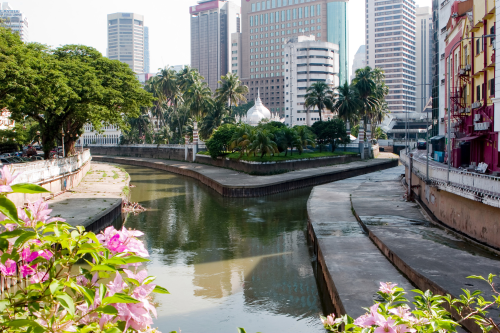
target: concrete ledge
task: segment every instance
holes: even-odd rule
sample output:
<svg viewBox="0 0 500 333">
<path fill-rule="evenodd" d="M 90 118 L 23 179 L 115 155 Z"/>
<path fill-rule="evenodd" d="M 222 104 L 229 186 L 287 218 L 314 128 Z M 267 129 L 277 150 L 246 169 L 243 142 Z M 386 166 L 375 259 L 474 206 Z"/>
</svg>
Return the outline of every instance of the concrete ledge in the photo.
<svg viewBox="0 0 500 333">
<path fill-rule="evenodd" d="M 388 160 L 368 160 L 333 166 L 294 171 L 289 173 L 269 176 L 254 176 L 234 171 L 206 165 L 168 160 L 162 160 L 143 158 L 128 158 L 108 156 L 93 156 L 93 160 L 103 162 L 133 165 L 154 168 L 193 178 L 210 187 L 225 197 L 258 197 L 326 183 L 393 167 L 398 164 L 398 160 L 394 159 Z"/>
</svg>

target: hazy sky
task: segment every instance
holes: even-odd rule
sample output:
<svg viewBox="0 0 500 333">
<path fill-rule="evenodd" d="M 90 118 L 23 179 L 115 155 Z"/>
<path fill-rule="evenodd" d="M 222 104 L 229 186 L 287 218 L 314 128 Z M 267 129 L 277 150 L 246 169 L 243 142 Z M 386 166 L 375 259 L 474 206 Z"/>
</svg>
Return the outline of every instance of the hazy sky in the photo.
<svg viewBox="0 0 500 333">
<path fill-rule="evenodd" d="M 54 46 L 69 44 L 82 44 L 94 47 L 105 55 L 107 46 L 106 23 L 106 14 L 118 12 L 132 12 L 145 15 L 145 25 L 149 27 L 150 35 L 150 67 L 151 73 L 166 65 L 179 65 L 190 64 L 190 40 L 189 7 L 196 4 L 198 0 L 87 0 L 83 1 L 69 0 L 13 0 L 9 2 L 11 9 L 20 9 L 29 19 L 29 36 L 30 40 Z M 349 0 L 349 45 L 350 65 L 358 47 L 364 43 L 364 0 Z M 420 6 L 431 6 L 431 0 L 416 0 Z M 231 0 L 239 4 L 239 0 Z"/>
</svg>

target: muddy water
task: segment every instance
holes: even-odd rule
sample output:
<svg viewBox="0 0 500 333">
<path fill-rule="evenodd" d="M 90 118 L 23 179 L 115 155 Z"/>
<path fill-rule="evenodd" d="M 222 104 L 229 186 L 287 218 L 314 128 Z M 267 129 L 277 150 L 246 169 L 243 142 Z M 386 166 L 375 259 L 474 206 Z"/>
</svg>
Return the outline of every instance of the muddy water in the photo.
<svg viewBox="0 0 500 333">
<path fill-rule="evenodd" d="M 150 274 L 157 276 L 157 283 L 167 288 L 172 294 L 155 296 L 158 303 L 158 318 L 154 324 L 164 333 L 176 330 L 183 333 L 222 332 L 237 333 L 237 327 L 244 327 L 249 332 L 324 332 L 317 316 L 323 311 L 313 270 L 313 260 L 308 247 L 305 230 L 307 221 L 306 204 L 311 189 L 305 189 L 261 198 L 239 199 L 224 198 L 215 192 L 194 180 L 161 171 L 138 167 L 124 166 L 131 176 L 131 183 L 136 186 L 131 192 L 132 200 L 150 209 L 147 213 L 127 217 L 126 227 L 138 229 L 145 232 L 144 240 L 151 254 L 151 262 L 148 267 Z"/>
</svg>

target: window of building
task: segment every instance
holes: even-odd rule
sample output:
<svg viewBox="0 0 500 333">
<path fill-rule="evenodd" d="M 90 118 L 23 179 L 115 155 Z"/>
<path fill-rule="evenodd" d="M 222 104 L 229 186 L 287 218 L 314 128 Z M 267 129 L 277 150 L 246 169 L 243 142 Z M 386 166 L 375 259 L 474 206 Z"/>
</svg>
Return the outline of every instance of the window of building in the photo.
<svg viewBox="0 0 500 333">
<path fill-rule="evenodd" d="M 479 101 L 480 101 L 481 97 L 481 86 L 479 85 L 477 86 L 476 87 L 476 97 L 477 95 L 476 100 Z"/>
</svg>

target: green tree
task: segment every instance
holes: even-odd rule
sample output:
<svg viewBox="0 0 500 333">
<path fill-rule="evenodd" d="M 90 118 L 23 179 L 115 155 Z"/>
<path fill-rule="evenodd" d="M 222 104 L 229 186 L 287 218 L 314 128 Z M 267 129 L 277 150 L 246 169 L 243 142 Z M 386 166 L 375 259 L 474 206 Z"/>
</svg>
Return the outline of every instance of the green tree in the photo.
<svg viewBox="0 0 500 333">
<path fill-rule="evenodd" d="M 231 149 L 240 149 L 240 158 L 241 158 L 249 146 L 253 141 L 253 134 L 254 130 L 251 125 L 244 124 L 240 124 L 236 129 L 231 139 L 230 144 Z"/>
<path fill-rule="evenodd" d="M 251 108 L 255 105 L 255 101 L 250 101 L 245 104 L 240 105 L 233 108 L 232 111 L 232 115 L 236 117 L 237 116 L 241 116 L 239 117 L 246 116 L 246 115 L 248 111 Z"/>
<path fill-rule="evenodd" d="M 387 139 L 387 134 L 379 127 L 378 126 L 374 132 L 373 137 L 376 140 L 378 140 L 383 139 L 381 140 Z"/>
<path fill-rule="evenodd" d="M 290 147 L 291 151 L 291 155 L 293 155 L 293 147 L 297 147 L 300 152 L 302 152 L 302 145 L 299 137 L 296 130 L 292 128 L 285 127 L 280 129 L 275 134 L 275 138 L 277 146 L 280 151 L 285 151 L 285 156 L 287 156 L 288 150 Z"/>
<path fill-rule="evenodd" d="M 343 144 L 351 142 L 347 134 L 344 122 L 340 119 L 335 119 L 324 122 L 317 122 L 313 124 L 312 128 L 317 137 L 318 144 L 322 145 L 331 144 L 331 151 L 334 152 L 338 144 Z"/>
<path fill-rule="evenodd" d="M 294 129 L 295 129 L 298 136 L 299 141 L 301 144 L 304 149 L 308 146 L 316 147 L 314 146 L 316 146 L 314 133 L 311 131 L 309 127 L 305 126 L 295 126 Z"/>
<path fill-rule="evenodd" d="M 337 113 L 339 118 L 345 122 L 349 121 L 353 125 L 357 122 L 358 118 L 359 111 L 363 106 L 363 104 L 358 93 L 357 89 L 345 82 L 344 84 L 336 88 L 336 98 L 334 102 L 333 106 L 331 110 Z"/>
<path fill-rule="evenodd" d="M 318 108 L 320 121 L 322 121 L 322 113 L 323 109 L 327 108 L 328 109 L 332 109 L 333 105 L 332 96 L 332 91 L 326 83 L 322 82 L 316 82 L 309 87 L 306 91 L 305 100 L 305 106 L 308 110 L 311 109 Z"/>
<path fill-rule="evenodd" d="M 249 147 L 251 152 L 260 152 L 261 158 L 267 154 L 271 155 L 275 153 L 279 153 L 277 145 L 275 141 L 273 141 L 273 135 L 266 130 L 260 130 L 256 132 L 254 140 Z"/>
<path fill-rule="evenodd" d="M 224 123 L 233 123 L 236 121 L 230 115 L 230 113 L 224 102 L 220 101 L 216 101 L 210 106 L 208 113 L 202 120 L 200 124 L 200 139 L 204 140 L 208 139 L 216 129 Z"/>
<path fill-rule="evenodd" d="M 215 95 L 218 100 L 226 102 L 229 106 L 232 114 L 232 107 L 233 105 L 237 107 L 239 104 L 248 102 L 247 101 L 244 95 L 248 93 L 248 86 L 242 85 L 238 76 L 230 72 L 229 71 L 226 75 L 221 77 L 221 81 L 218 82 L 220 86 L 216 91 Z"/>
<path fill-rule="evenodd" d="M 231 144 L 232 139 L 236 130 L 236 126 L 232 124 L 223 124 L 213 133 L 210 139 L 206 141 L 206 145 L 212 158 L 214 159 L 228 151 Z"/>
<path fill-rule="evenodd" d="M 197 121 L 200 121 L 207 113 L 210 106 L 212 93 L 206 82 L 196 81 L 192 83 L 185 94 L 188 101 L 192 117 Z"/>
</svg>

